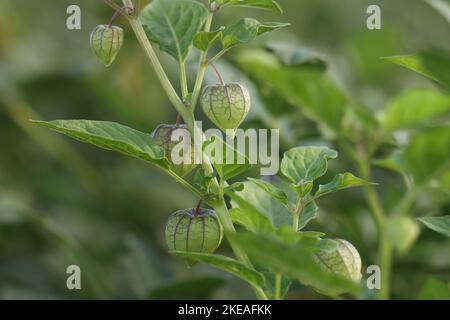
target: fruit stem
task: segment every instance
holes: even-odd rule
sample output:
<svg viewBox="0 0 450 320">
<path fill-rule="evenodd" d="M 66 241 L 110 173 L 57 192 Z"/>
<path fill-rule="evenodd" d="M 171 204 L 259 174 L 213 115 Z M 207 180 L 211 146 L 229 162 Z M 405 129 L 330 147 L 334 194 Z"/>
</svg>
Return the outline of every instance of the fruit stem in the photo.
<svg viewBox="0 0 450 320">
<path fill-rule="evenodd" d="M 200 213 L 200 211 L 202 203 L 202 199 L 200 199 L 196 207 L 195 211 L 195 215 L 197 215 L 197 217 Z"/>
<path fill-rule="evenodd" d="M 108 24 L 108 28 L 111 28 L 113 23 L 117 17 L 121 12 L 121 11 L 116 10 L 114 14 L 112 16 Z M 124 6 L 123 8 L 125 8 Z"/>
<path fill-rule="evenodd" d="M 210 63 L 210 64 L 218 78 L 221 85 L 224 86 L 225 86 L 225 82 L 221 74 L 218 69 L 215 65 L 214 63 Z"/>
</svg>

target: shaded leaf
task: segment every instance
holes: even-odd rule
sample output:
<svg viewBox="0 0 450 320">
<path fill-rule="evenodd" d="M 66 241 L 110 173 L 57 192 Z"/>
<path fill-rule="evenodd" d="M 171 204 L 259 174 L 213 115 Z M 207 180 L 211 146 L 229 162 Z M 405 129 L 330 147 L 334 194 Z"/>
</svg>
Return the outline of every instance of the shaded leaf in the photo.
<svg viewBox="0 0 450 320">
<path fill-rule="evenodd" d="M 288 199 L 287 195 L 272 184 L 266 181 L 259 179 L 248 178 L 248 180 L 257 186 L 262 190 L 264 191 L 284 205 L 288 205 Z"/>
<path fill-rule="evenodd" d="M 188 54 L 190 48 L 196 35 L 201 29 L 207 18 L 207 8 L 198 2 L 190 0 L 154 0 L 141 11 L 140 20 L 143 25 L 150 40 L 159 44 L 162 51 L 166 52 L 179 61 L 184 61 Z"/>
<path fill-rule="evenodd" d="M 222 287 L 226 283 L 223 279 L 211 277 L 198 277 L 198 278 L 182 280 L 168 285 L 157 287 L 159 288 L 154 289 L 149 293 L 148 298 L 156 300 L 202 300 L 211 299 L 213 293 Z"/>
<path fill-rule="evenodd" d="M 332 181 L 327 184 L 318 186 L 320 187 L 315 194 L 314 198 L 316 198 L 345 189 L 356 187 L 366 186 L 371 184 L 373 184 L 362 179 L 357 177 L 350 173 L 345 173 L 343 174 L 339 174 L 334 177 Z"/>
<path fill-rule="evenodd" d="M 208 32 L 204 31 L 198 32 L 193 41 L 194 46 L 199 49 L 203 51 L 207 51 L 208 50 L 217 42 L 222 39 L 222 35 L 224 28 L 222 27 L 221 29 L 214 31 Z"/>
<path fill-rule="evenodd" d="M 291 66 L 313 66 L 319 68 L 319 70 L 323 71 L 327 68 L 327 64 L 323 55 L 311 49 L 295 46 L 290 44 L 284 43 L 270 42 L 266 47 L 269 51 L 273 52 L 284 65 Z"/>
<path fill-rule="evenodd" d="M 196 262 L 202 262 L 210 265 L 224 271 L 232 274 L 246 281 L 252 285 L 259 286 L 264 286 L 265 280 L 262 274 L 255 270 L 247 267 L 242 263 L 238 261 L 228 257 L 219 255 L 196 253 L 177 251 L 170 251 L 174 254 L 189 261 Z"/>
<path fill-rule="evenodd" d="M 268 298 L 272 300 L 275 299 L 276 281 L 276 275 L 275 273 L 267 272 L 263 272 L 263 274 L 265 278 L 265 285 L 264 290 L 268 296 Z M 288 292 L 290 287 L 293 281 L 285 277 L 281 276 L 280 289 L 280 299 L 284 299 L 284 298 Z"/>
<path fill-rule="evenodd" d="M 417 218 L 418 222 L 419 221 L 432 230 L 448 237 L 450 237 L 450 216 L 441 216 L 439 217 L 425 217 Z"/>
<path fill-rule="evenodd" d="M 421 183 L 425 183 L 436 176 L 441 170 L 445 170 L 450 164 L 450 127 L 439 127 L 416 134 L 405 150 L 403 156 L 403 160 L 406 167 L 414 176 L 417 182 Z"/>
</svg>

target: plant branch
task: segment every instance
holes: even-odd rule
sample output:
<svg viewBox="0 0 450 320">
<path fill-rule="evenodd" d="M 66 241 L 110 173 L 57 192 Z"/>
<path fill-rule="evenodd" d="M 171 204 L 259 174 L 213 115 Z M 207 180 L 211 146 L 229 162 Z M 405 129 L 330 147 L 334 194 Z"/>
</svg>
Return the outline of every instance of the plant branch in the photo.
<svg viewBox="0 0 450 320">
<path fill-rule="evenodd" d="M 201 92 L 201 90 L 206 72 L 208 65 L 208 50 L 202 52 L 200 59 L 198 72 L 194 88 L 191 102 L 192 110 L 195 111 Z M 209 32 L 211 29 L 212 21 L 214 14 L 211 12 L 209 12 L 205 25 L 204 30 L 205 32 Z"/>
<path fill-rule="evenodd" d="M 179 66 L 180 72 L 180 83 L 182 95 L 182 99 L 184 103 L 186 103 L 186 99 L 189 93 L 187 78 L 186 67 L 184 62 L 180 62 Z"/>
<path fill-rule="evenodd" d="M 184 117 L 188 112 L 188 111 L 184 104 L 176 92 L 162 66 L 150 42 L 147 37 L 143 28 L 138 18 L 134 15 L 128 15 L 127 17 L 132 28 L 139 42 L 143 48 L 152 65 L 163 88 L 169 99 L 178 112 Z M 132 8 L 133 4 L 131 0 L 123 0 L 124 6 Z"/>
</svg>

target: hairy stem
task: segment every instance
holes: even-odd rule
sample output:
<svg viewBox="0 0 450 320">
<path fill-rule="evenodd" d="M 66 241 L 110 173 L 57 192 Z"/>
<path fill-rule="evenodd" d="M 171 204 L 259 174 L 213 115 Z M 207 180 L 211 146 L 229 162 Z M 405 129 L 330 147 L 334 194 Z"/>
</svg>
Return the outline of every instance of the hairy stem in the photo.
<svg viewBox="0 0 450 320">
<path fill-rule="evenodd" d="M 186 67 L 184 62 L 180 62 L 180 68 L 179 66 L 180 72 L 180 83 L 182 95 L 183 102 L 185 103 L 186 101 L 186 99 L 189 93 L 188 84 L 187 80 Z"/>
</svg>

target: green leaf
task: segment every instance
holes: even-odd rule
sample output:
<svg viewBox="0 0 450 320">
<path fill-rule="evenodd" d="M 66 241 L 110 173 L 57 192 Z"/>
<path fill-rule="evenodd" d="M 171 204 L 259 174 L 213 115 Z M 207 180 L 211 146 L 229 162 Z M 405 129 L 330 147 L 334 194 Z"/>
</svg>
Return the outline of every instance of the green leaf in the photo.
<svg viewBox="0 0 450 320">
<path fill-rule="evenodd" d="M 244 203 L 240 203 L 239 199 L 235 201 L 239 206 L 238 208 L 234 208 L 230 210 L 230 216 L 233 222 L 244 227 L 249 231 L 253 232 L 272 233 L 274 232 L 274 227 L 270 220 L 265 216 L 258 212 L 254 207 L 248 206 Z"/>
<path fill-rule="evenodd" d="M 418 238 L 420 231 L 418 224 L 416 221 L 409 217 L 395 217 L 388 220 L 386 224 L 386 235 L 397 251 L 402 255 L 407 253 Z"/>
<path fill-rule="evenodd" d="M 223 27 L 218 30 L 209 32 L 202 31 L 196 34 L 195 39 L 194 37 L 193 43 L 195 47 L 203 51 L 207 51 L 208 50 L 217 42 L 222 38 L 224 27 Z"/>
<path fill-rule="evenodd" d="M 244 214 L 249 214 L 251 218 L 258 222 L 262 219 L 258 216 L 262 216 L 270 221 L 272 225 L 278 228 L 283 225 L 292 225 L 292 216 L 290 211 L 281 203 L 263 191 L 256 185 L 250 182 L 244 182 L 245 187 L 243 191 L 237 192 L 231 195 L 232 203 L 233 208 L 240 208 Z"/>
<path fill-rule="evenodd" d="M 427 3 L 431 6 L 438 12 L 450 23 L 450 5 L 449 3 L 444 1 L 445 0 L 426 0 Z"/>
<path fill-rule="evenodd" d="M 263 51 L 248 50 L 239 53 L 234 58 L 238 65 L 252 78 L 263 86 L 271 90 L 292 105 L 301 110 L 308 117 L 319 124 L 320 129 L 329 136 L 333 134 L 335 135 L 341 131 L 344 117 L 347 113 L 349 108 L 349 104 L 346 97 L 343 93 L 329 77 L 322 72 L 309 68 L 284 66 L 277 58 L 274 54 Z"/>
<path fill-rule="evenodd" d="M 174 254 L 189 261 L 194 262 L 200 262 L 205 263 L 224 271 L 234 275 L 248 282 L 249 284 L 262 287 L 265 283 L 264 276 L 256 270 L 249 268 L 242 263 L 238 261 L 228 257 L 220 255 L 207 254 L 201 253 L 196 253 L 177 251 L 170 251 Z"/>
<path fill-rule="evenodd" d="M 272 184 L 266 181 L 259 179 L 248 178 L 248 180 L 270 195 L 281 203 L 285 205 L 289 204 L 288 203 L 288 199 L 287 195 Z"/>
<path fill-rule="evenodd" d="M 216 0 L 216 1 L 220 6 L 227 7 L 246 7 L 263 9 L 272 11 L 282 13 L 282 10 L 278 3 L 274 0 Z"/>
<path fill-rule="evenodd" d="M 223 279 L 212 277 L 200 277 L 196 278 L 183 280 L 153 289 L 147 297 L 154 300 L 202 300 L 211 299 L 214 292 L 224 286 L 225 282 Z"/>
<path fill-rule="evenodd" d="M 450 284 L 437 279 L 432 278 L 428 278 L 425 283 L 417 298 L 417 299 L 422 300 L 450 300 Z"/>
<path fill-rule="evenodd" d="M 252 167 L 248 158 L 232 146 L 227 143 L 220 137 L 215 135 L 208 140 L 204 142 L 203 147 L 204 152 L 208 155 L 219 176 L 224 180 L 228 180 L 241 174 L 251 169 Z M 234 161 L 226 161 L 231 159 Z"/>
<path fill-rule="evenodd" d="M 405 128 L 413 128 L 418 125 L 425 124 L 429 121 L 450 113 L 450 95 L 441 93 L 437 91 L 427 90 L 411 90 L 394 99 L 387 107 L 382 117 L 382 123 L 386 130 L 390 131 Z"/>
<path fill-rule="evenodd" d="M 413 55 L 408 55 L 387 57 L 381 58 L 383 59 L 399 65 L 416 72 L 440 84 L 450 90 L 450 59 L 448 54 L 437 50 L 435 51 L 427 51 Z"/>
<path fill-rule="evenodd" d="M 313 181 L 326 173 L 328 160 L 337 158 L 338 154 L 337 152 L 326 147 L 298 147 L 290 150 L 285 153 L 281 163 L 281 173 L 288 179 L 295 184 L 305 181 Z"/>
<path fill-rule="evenodd" d="M 439 127 L 416 134 L 405 150 L 403 156 L 403 160 L 406 167 L 413 175 L 415 179 L 418 183 L 425 183 L 439 175 L 442 170 L 444 170 L 450 166 L 450 127 Z"/>
<path fill-rule="evenodd" d="M 157 165 L 161 167 L 167 168 L 168 164 L 164 154 L 164 150 L 155 144 L 150 134 L 141 132 L 131 128 L 116 123 L 110 122 L 83 120 L 71 120 L 39 121 L 33 120 L 32 122 L 42 126 L 46 127 L 80 141 L 92 144 L 98 147 L 108 150 L 116 151 L 126 155 L 140 159 Z"/>
<path fill-rule="evenodd" d="M 248 43 L 254 40 L 258 36 L 265 33 L 281 28 L 286 27 L 291 25 L 288 23 L 274 23 L 270 22 L 266 23 L 262 23 L 254 19 L 245 18 L 230 26 L 226 27 L 223 33 L 222 45 L 224 49 L 229 48 L 235 45 Z"/>
<path fill-rule="evenodd" d="M 314 51 L 314 50 L 285 43 L 271 42 L 266 47 L 269 51 L 274 53 L 283 64 L 287 66 L 308 66 L 317 67 L 320 71 L 325 71 L 327 67 L 327 63 L 324 56 L 318 52 Z"/>
<path fill-rule="evenodd" d="M 418 218 L 416 219 L 432 230 L 448 237 L 450 237 L 450 216 L 442 216 L 438 217 L 424 217 Z"/>
<path fill-rule="evenodd" d="M 311 286 L 322 293 L 327 295 L 334 296 L 344 293 L 355 293 L 359 292 L 359 288 L 358 284 L 323 270 L 318 265 L 312 256 L 319 248 L 310 246 L 309 242 L 303 242 L 300 237 L 296 243 L 284 243 L 279 240 L 269 236 L 251 233 L 239 233 L 230 236 L 235 242 L 239 244 L 256 263 L 273 273 L 281 273 L 285 276 L 297 280 L 303 284 Z"/>
<path fill-rule="evenodd" d="M 320 185 L 316 193 L 315 194 L 314 198 L 322 197 L 322 196 L 342 190 L 350 188 L 370 185 L 373 184 L 362 179 L 357 177 L 350 173 L 345 173 L 343 174 L 339 174 L 334 177 L 332 181 L 324 185 Z"/>
<path fill-rule="evenodd" d="M 297 230 L 302 230 L 309 222 L 317 217 L 317 214 L 318 208 L 315 202 L 311 200 L 305 207 L 302 211 L 300 216 L 299 223 L 299 229 Z"/>
<path fill-rule="evenodd" d="M 150 40 L 159 44 L 162 51 L 166 52 L 182 63 L 186 58 L 194 38 L 201 29 L 206 20 L 208 13 L 204 5 L 192 0 L 154 0 L 141 11 L 140 19 Z"/>
<path fill-rule="evenodd" d="M 265 285 L 264 290 L 268 296 L 269 300 L 274 300 L 275 298 L 276 279 L 276 275 L 275 273 L 267 272 L 263 272 L 263 274 L 265 278 Z M 280 299 L 284 299 L 284 298 L 288 292 L 292 282 L 291 280 L 287 278 L 282 276 L 281 278 L 280 289 Z"/>
</svg>

